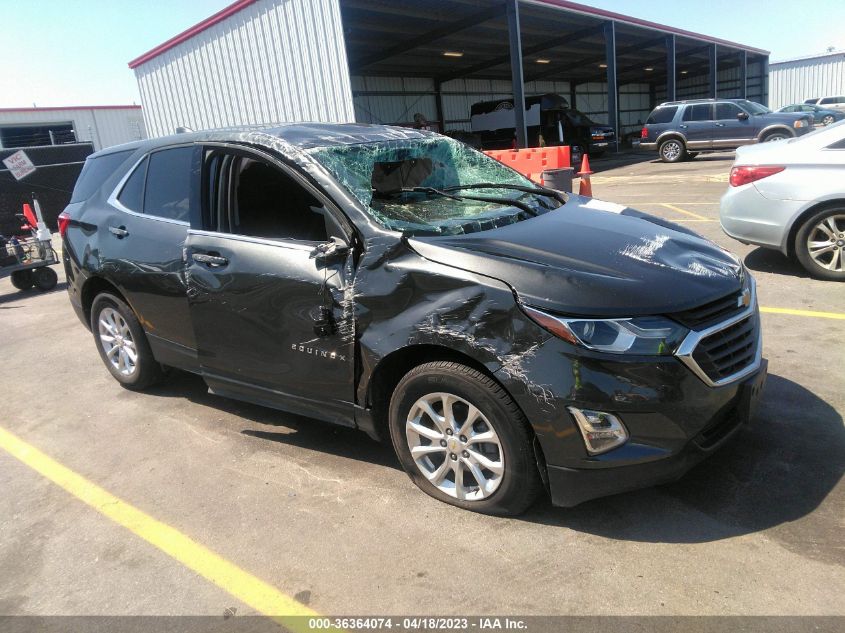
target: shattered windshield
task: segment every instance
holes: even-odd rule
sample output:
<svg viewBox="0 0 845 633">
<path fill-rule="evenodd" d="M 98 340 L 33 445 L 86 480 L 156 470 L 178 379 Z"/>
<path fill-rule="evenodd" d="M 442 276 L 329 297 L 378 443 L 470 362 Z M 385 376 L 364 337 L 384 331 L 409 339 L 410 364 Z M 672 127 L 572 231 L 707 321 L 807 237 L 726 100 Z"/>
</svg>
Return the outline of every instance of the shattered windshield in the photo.
<svg viewBox="0 0 845 633">
<path fill-rule="evenodd" d="M 443 137 L 418 139 L 404 139 L 359 144 L 321 147 L 309 150 L 309 154 L 322 165 L 367 208 L 376 221 L 386 228 L 411 234 L 457 234 L 474 232 L 516 222 L 547 211 L 560 205 L 556 199 L 509 187 L 537 187 L 534 183 L 495 160 L 458 141 Z M 461 187 L 488 183 L 489 187 L 475 188 Z M 495 202 L 470 198 L 496 198 Z M 527 214 L 526 205 L 532 210 Z"/>
</svg>

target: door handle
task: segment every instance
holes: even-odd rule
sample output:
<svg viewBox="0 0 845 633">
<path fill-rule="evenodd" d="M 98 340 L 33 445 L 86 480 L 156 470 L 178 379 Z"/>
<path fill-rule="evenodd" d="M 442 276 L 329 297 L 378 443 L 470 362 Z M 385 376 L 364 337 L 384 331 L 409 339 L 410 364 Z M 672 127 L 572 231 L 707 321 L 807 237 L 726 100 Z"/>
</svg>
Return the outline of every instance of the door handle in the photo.
<svg viewBox="0 0 845 633">
<path fill-rule="evenodd" d="M 196 262 L 205 264 L 211 267 L 219 267 L 227 265 L 230 261 L 226 258 L 221 256 L 201 253 L 192 253 L 192 259 Z"/>
<path fill-rule="evenodd" d="M 113 234 L 119 239 L 121 239 L 129 235 L 128 229 L 126 230 L 125 226 L 113 227 L 115 226 L 109 226 L 109 231 Z"/>
<path fill-rule="evenodd" d="M 688 125 L 683 125 L 683 124 L 678 127 L 682 129 L 687 129 L 688 127 Z"/>
</svg>

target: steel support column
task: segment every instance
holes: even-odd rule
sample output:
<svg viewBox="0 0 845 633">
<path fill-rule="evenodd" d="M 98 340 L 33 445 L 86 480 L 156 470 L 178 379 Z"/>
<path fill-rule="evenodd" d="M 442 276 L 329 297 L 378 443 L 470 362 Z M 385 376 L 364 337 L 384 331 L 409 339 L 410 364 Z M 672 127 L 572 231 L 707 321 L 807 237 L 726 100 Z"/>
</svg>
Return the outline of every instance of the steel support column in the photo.
<svg viewBox="0 0 845 633">
<path fill-rule="evenodd" d="M 666 71 L 667 75 L 666 84 L 666 101 L 672 101 L 676 100 L 676 79 L 677 75 L 676 68 L 676 39 L 674 34 L 666 35 Z"/>
<path fill-rule="evenodd" d="M 761 103 L 768 107 L 769 105 L 769 56 L 763 56 L 760 61 L 761 69 Z"/>
<path fill-rule="evenodd" d="M 743 99 L 747 99 L 747 51 L 743 50 L 739 53 L 740 57 L 740 92 L 739 97 Z"/>
<path fill-rule="evenodd" d="M 718 70 L 718 52 L 716 44 L 711 44 L 709 48 L 709 97 L 713 98 L 717 98 Z"/>
<path fill-rule="evenodd" d="M 608 125 L 613 128 L 616 140 L 617 152 L 619 148 L 618 92 L 617 77 L 615 24 L 612 20 L 604 24 L 605 51 L 605 55 L 607 67 L 606 71 L 607 79 L 607 93 Z"/>
<path fill-rule="evenodd" d="M 509 33 L 510 60 L 512 80 L 512 90 L 514 105 L 517 148 L 527 147 L 527 132 L 525 118 L 525 103 L 522 54 L 519 18 L 519 7 L 518 0 L 507 0 L 507 14 Z"/>
<path fill-rule="evenodd" d="M 440 126 L 439 133 L 445 133 L 445 121 L 443 104 L 442 93 L 442 82 L 438 80 L 435 80 L 435 99 L 436 115 Z"/>
</svg>

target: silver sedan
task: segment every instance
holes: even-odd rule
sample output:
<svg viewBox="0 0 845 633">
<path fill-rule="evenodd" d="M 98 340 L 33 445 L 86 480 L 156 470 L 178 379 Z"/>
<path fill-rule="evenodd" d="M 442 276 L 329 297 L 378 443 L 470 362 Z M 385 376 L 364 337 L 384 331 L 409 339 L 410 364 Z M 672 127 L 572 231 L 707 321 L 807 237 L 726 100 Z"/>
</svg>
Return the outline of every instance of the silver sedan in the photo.
<svg viewBox="0 0 845 633">
<path fill-rule="evenodd" d="M 812 276 L 825 280 L 845 281 L 845 160 L 845 120 L 801 137 L 739 148 L 730 175 L 730 187 L 721 199 L 720 220 L 724 232 L 741 242 L 776 249 L 800 262 Z"/>
</svg>

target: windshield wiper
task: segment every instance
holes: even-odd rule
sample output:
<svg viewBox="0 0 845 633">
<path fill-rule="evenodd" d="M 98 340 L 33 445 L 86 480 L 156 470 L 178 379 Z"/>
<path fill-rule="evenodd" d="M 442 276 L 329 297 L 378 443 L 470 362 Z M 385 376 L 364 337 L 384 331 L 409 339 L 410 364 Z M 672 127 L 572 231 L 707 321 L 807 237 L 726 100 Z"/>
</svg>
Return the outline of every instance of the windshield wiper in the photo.
<svg viewBox="0 0 845 633">
<path fill-rule="evenodd" d="M 447 193 L 452 187 L 447 188 L 443 190 L 431 187 L 402 187 L 404 188 L 376 192 L 381 196 L 390 196 L 405 193 L 425 193 L 443 196 L 457 201 L 468 200 L 497 203 L 509 206 L 514 206 L 534 217 L 538 215 L 537 211 L 527 204 L 520 201 L 504 197 L 486 196 L 458 195 Z M 532 191 L 530 187 L 523 188 Z M 512 187 L 520 187 L 517 184 Z"/>
<path fill-rule="evenodd" d="M 558 191 L 539 186 L 535 187 L 514 184 L 484 182 L 478 183 L 448 186 L 442 190 L 447 192 L 468 189 L 511 189 L 548 197 L 552 197 L 563 203 L 567 202 Z"/>
</svg>

